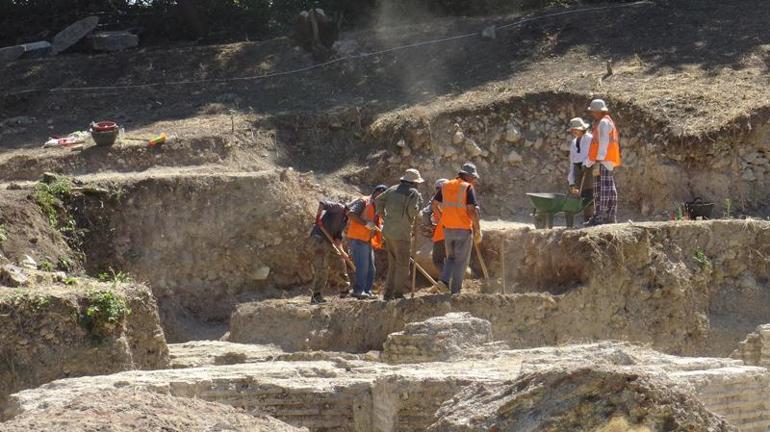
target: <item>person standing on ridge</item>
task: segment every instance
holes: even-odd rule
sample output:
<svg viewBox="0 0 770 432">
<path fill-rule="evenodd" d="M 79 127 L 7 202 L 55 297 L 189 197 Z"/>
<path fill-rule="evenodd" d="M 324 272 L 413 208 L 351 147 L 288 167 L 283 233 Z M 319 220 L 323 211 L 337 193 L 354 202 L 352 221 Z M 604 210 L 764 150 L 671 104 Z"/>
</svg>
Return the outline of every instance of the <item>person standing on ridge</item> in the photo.
<svg viewBox="0 0 770 432">
<path fill-rule="evenodd" d="M 577 117 L 570 120 L 569 131 L 572 134 L 573 138 L 570 144 L 570 164 L 568 176 L 568 181 L 570 189 L 570 193 L 583 199 L 593 199 L 593 179 L 588 168 L 584 165 L 588 154 L 593 137 L 591 133 L 586 132 L 589 126 L 582 118 Z M 583 223 L 588 222 L 593 215 L 594 207 L 593 202 L 584 208 L 583 213 Z"/>
<path fill-rule="evenodd" d="M 422 197 L 416 186 L 424 182 L 418 170 L 414 169 L 407 169 L 405 173 L 400 179 L 400 183 L 387 189 L 375 199 L 375 208 L 377 213 L 383 220 L 383 234 L 385 245 L 388 255 L 388 268 L 385 287 L 384 300 L 390 300 L 403 298 L 408 284 L 410 263 L 410 259 L 413 254 L 415 241 L 414 237 L 416 225 L 415 221 L 422 203 Z"/>
<path fill-rule="evenodd" d="M 347 297 L 350 285 L 344 258 L 345 253 L 342 247 L 342 236 L 348 221 L 348 210 L 345 205 L 327 200 L 321 200 L 316 215 L 316 220 L 308 239 L 308 248 L 311 254 L 311 268 L 313 272 L 313 282 L 311 296 L 311 304 L 319 304 L 327 302 L 321 294 L 328 283 L 330 266 L 337 267 L 338 263 L 342 268 L 334 268 L 334 271 L 340 271 L 344 280 L 343 289 L 340 293 L 340 297 Z M 338 250 L 343 256 L 337 256 Z M 333 245 L 327 236 L 331 237 Z"/>
<path fill-rule="evenodd" d="M 616 223 L 617 206 L 618 196 L 614 176 L 614 170 L 621 165 L 621 158 L 619 140 L 619 134 L 615 124 L 609 113 L 609 109 L 603 99 L 593 99 L 588 109 L 594 119 L 592 139 L 585 165 L 592 169 L 594 188 L 595 215 L 584 225 L 589 226 L 610 223 Z"/>
<path fill-rule="evenodd" d="M 346 234 L 349 244 L 349 248 L 356 270 L 352 296 L 359 299 L 365 299 L 374 297 L 371 290 L 376 276 L 376 271 L 374 257 L 374 249 L 382 247 L 381 233 L 382 223 L 375 211 L 375 199 L 388 188 L 384 185 L 377 185 L 370 196 L 359 198 L 348 205 L 348 216 L 350 220 Z"/>
<path fill-rule="evenodd" d="M 450 291 L 447 285 L 451 284 L 451 293 L 456 295 L 460 293 L 474 243 L 479 244 L 482 238 L 480 223 L 479 209 L 474 186 L 479 177 L 476 167 L 473 163 L 465 163 L 458 172 L 457 178 L 444 183 L 440 191 L 436 193 L 433 199 L 434 212 L 439 212 L 441 217 L 440 223 L 444 231 L 446 254 L 446 260 L 440 277 L 435 290 L 442 292 Z"/>
</svg>

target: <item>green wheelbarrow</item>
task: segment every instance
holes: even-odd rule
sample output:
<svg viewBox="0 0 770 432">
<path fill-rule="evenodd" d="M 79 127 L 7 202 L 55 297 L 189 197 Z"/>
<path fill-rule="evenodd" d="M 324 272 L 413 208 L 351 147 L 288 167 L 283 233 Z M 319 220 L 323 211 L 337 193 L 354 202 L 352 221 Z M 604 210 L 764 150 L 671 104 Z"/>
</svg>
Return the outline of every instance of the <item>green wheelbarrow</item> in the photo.
<svg viewBox="0 0 770 432">
<path fill-rule="evenodd" d="M 548 228 L 552 228 L 554 216 L 559 213 L 565 213 L 565 225 L 569 228 L 574 227 L 574 216 L 592 203 L 593 199 L 587 198 L 581 198 L 559 193 L 526 193 L 534 207 L 533 214 L 535 221 L 535 226 L 537 229 Z"/>
</svg>

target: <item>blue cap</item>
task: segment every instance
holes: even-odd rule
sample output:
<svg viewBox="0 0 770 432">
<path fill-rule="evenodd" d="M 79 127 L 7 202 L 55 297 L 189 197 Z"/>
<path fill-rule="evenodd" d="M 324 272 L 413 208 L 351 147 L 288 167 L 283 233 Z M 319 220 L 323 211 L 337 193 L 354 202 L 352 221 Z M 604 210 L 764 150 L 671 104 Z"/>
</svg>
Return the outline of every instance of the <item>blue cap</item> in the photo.
<svg viewBox="0 0 770 432">
<path fill-rule="evenodd" d="M 383 184 L 379 184 L 381 185 L 378 185 L 374 188 L 373 193 L 380 193 L 385 191 L 386 189 L 387 191 L 387 186 Z"/>
</svg>

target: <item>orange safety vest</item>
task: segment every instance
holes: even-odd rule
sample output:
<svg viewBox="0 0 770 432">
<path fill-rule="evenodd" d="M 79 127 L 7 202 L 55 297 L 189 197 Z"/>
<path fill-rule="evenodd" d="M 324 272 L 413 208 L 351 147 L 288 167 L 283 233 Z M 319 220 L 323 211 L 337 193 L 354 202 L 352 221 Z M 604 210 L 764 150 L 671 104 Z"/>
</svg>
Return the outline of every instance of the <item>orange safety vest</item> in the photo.
<svg viewBox="0 0 770 432">
<path fill-rule="evenodd" d="M 604 160 L 612 163 L 616 167 L 621 166 L 621 159 L 619 141 L 619 134 L 613 120 L 609 115 L 605 115 L 605 118 L 609 120 L 612 127 L 609 138 L 610 139 L 607 150 L 606 156 Z M 591 161 L 596 161 L 599 148 L 599 122 L 596 122 L 593 127 L 593 138 L 589 149 L 588 158 Z"/>
<path fill-rule="evenodd" d="M 382 248 L 382 234 L 378 231 L 372 237 L 372 232 L 363 224 L 351 218 L 348 227 L 346 235 L 348 239 L 354 239 L 366 242 L 371 242 L 372 246 L 378 249 Z M 363 219 L 373 221 L 378 227 L 382 227 L 379 216 L 375 216 L 375 208 L 374 203 L 368 196 L 364 198 L 365 207 L 361 215 Z"/>
<path fill-rule="evenodd" d="M 441 215 L 434 212 L 433 216 L 432 216 L 436 224 L 433 234 L 432 238 L 432 242 L 444 241 L 445 238 L 444 233 L 444 229 L 441 222 Z"/>
<path fill-rule="evenodd" d="M 471 185 L 459 178 L 445 182 L 442 188 L 442 201 L 441 205 L 442 209 L 441 223 L 445 229 L 459 229 L 472 230 L 472 220 L 467 209 L 467 190 Z"/>
</svg>

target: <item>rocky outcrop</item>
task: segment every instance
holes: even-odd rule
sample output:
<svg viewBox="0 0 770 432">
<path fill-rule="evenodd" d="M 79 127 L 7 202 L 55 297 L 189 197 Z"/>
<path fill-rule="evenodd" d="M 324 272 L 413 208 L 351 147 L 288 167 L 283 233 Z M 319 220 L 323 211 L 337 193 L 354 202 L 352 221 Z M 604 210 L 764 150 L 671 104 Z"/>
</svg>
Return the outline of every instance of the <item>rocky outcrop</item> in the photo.
<svg viewBox="0 0 770 432">
<path fill-rule="evenodd" d="M 429 428 L 429 432 L 528 431 L 570 432 L 577 430 L 594 431 L 623 431 L 676 432 L 700 431 L 729 432 L 739 430 L 710 411 L 692 395 L 679 390 L 672 381 L 634 372 L 608 368 L 557 368 L 547 371 L 530 373 L 512 382 L 503 384 L 473 384 L 442 405 L 436 415 L 440 419 Z"/>
<path fill-rule="evenodd" d="M 60 378 L 113 373 L 125 370 L 163 368 L 168 366 L 168 352 L 154 297 L 146 286 L 138 284 L 107 284 L 80 278 L 72 285 L 53 285 L 13 289 L 0 287 L 0 362 L 0 404 L 8 394 L 22 389 L 34 387 Z"/>
<path fill-rule="evenodd" d="M 420 322 L 414 322 L 406 324 L 403 331 L 390 334 L 384 343 L 382 356 L 383 360 L 389 363 L 410 363 L 440 361 L 446 361 L 467 355 L 470 350 L 478 349 L 493 341 L 491 322 L 477 318 L 468 313 L 450 313 L 445 315 L 428 319 Z"/>
<path fill-rule="evenodd" d="M 141 431 L 145 432 L 196 431 L 300 432 L 308 430 L 296 428 L 271 417 L 254 413 L 249 414 L 227 405 L 188 398 L 176 397 L 148 391 L 125 389 L 117 389 L 99 393 L 98 397 L 88 394 L 73 398 L 62 405 L 28 412 L 2 424 L 2 430 L 6 432 L 56 432 L 64 430 L 72 432 L 84 432 L 98 430 L 107 430 L 115 432 Z"/>
<path fill-rule="evenodd" d="M 588 370 L 575 376 L 575 384 L 585 377 L 588 388 L 605 389 L 612 398 L 631 403 L 638 400 L 633 394 L 624 395 L 615 391 L 631 388 L 623 377 L 641 376 L 642 383 L 653 382 L 673 383 L 682 391 L 701 399 L 706 409 L 721 415 L 743 432 L 759 432 L 770 423 L 770 411 L 764 402 L 770 397 L 770 376 L 766 369 L 742 365 L 740 361 L 726 359 L 673 357 L 627 344 L 602 343 L 491 352 L 479 357 L 454 361 L 395 365 L 341 358 L 313 361 L 268 361 L 248 364 L 148 371 L 130 371 L 107 376 L 68 379 L 14 394 L 4 409 L 6 419 L 65 407 L 74 400 L 92 397 L 118 387 L 150 390 L 178 397 L 189 397 L 227 404 L 271 415 L 294 426 L 306 426 L 312 431 L 345 431 L 368 432 L 424 431 L 437 421 L 436 413 L 443 404 L 458 403 L 457 394 L 471 384 L 499 385 L 520 380 L 543 383 L 538 391 L 559 395 L 559 378 L 572 379 L 569 374 L 560 375 L 562 370 Z M 655 407 L 629 405 L 630 414 L 656 415 Z M 689 396 L 682 396 L 682 402 L 697 414 L 703 411 Z M 595 378 L 608 370 L 607 382 L 618 384 L 601 387 Z M 672 422 L 683 419 L 672 413 Z"/>
<path fill-rule="evenodd" d="M 741 360 L 746 364 L 766 367 L 770 367 L 770 324 L 764 324 L 757 327 L 755 331 L 748 334 L 746 338 L 738 344 L 738 348 L 731 354 L 731 357 Z"/>
</svg>

